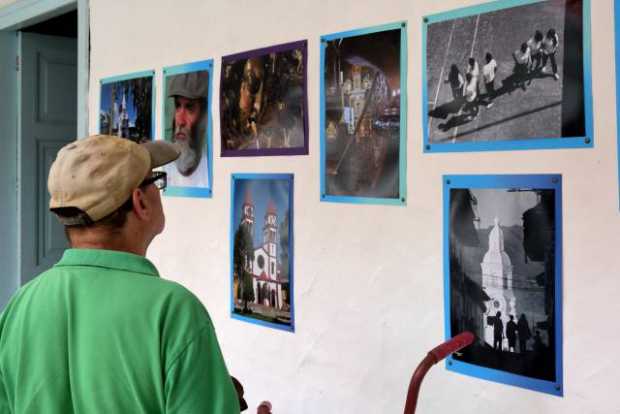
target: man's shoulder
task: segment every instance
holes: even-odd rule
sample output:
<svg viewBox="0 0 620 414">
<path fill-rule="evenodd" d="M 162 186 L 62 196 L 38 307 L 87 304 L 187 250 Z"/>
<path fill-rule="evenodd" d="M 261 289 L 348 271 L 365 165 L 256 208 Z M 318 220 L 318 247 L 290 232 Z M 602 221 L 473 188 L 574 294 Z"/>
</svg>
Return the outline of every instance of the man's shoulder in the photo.
<svg viewBox="0 0 620 414">
<path fill-rule="evenodd" d="M 206 309 L 198 297 L 188 289 L 179 283 L 169 280 L 161 278 L 156 278 L 157 288 L 165 295 L 165 307 L 172 314 L 184 313 L 189 318 L 198 321 L 203 319 L 206 317 L 210 322 L 210 318 Z"/>
<path fill-rule="evenodd" d="M 9 309 L 11 309 L 13 304 L 20 301 L 22 297 L 27 296 L 34 290 L 37 285 L 47 278 L 52 277 L 55 273 L 53 267 L 38 275 L 34 278 L 23 285 L 16 290 L 11 297 L 11 298 L 5 309 L 5 313 L 8 313 Z"/>
<path fill-rule="evenodd" d="M 138 293 L 134 300 L 142 303 L 155 303 L 162 302 L 168 307 L 176 308 L 181 307 L 185 309 L 194 309 L 198 312 L 204 311 L 204 307 L 195 294 L 179 283 L 156 275 L 147 275 L 129 270 L 110 269 L 102 268 L 98 269 L 90 268 L 91 275 L 102 276 L 97 278 L 101 283 L 105 283 L 107 289 L 120 291 L 129 289 Z M 47 286 L 71 285 L 75 287 L 77 282 L 83 289 L 87 286 L 93 287 L 91 283 L 83 284 L 78 281 L 85 279 L 85 274 L 75 270 L 81 266 L 72 267 L 55 266 L 42 273 L 19 289 L 13 298 L 18 299 L 33 294 L 39 290 L 47 291 Z M 120 277 L 115 283 L 110 283 L 108 272 Z"/>
<path fill-rule="evenodd" d="M 178 304 L 184 304 L 188 306 L 197 306 L 202 308 L 203 306 L 197 296 L 186 287 L 179 283 L 162 277 L 155 277 L 149 280 L 149 281 L 153 289 L 161 293 L 165 294 L 168 299 L 173 303 Z"/>
</svg>

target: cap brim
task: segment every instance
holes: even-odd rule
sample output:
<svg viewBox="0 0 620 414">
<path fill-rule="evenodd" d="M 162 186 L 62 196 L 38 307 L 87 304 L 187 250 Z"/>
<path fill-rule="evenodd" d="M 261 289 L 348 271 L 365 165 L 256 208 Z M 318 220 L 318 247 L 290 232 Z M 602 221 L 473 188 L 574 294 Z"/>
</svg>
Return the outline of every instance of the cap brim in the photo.
<svg viewBox="0 0 620 414">
<path fill-rule="evenodd" d="M 151 141 L 141 144 L 149 152 L 151 160 L 151 169 L 159 167 L 167 164 L 175 160 L 180 156 L 180 152 L 176 145 L 162 140 L 157 140 L 155 141 Z"/>
</svg>

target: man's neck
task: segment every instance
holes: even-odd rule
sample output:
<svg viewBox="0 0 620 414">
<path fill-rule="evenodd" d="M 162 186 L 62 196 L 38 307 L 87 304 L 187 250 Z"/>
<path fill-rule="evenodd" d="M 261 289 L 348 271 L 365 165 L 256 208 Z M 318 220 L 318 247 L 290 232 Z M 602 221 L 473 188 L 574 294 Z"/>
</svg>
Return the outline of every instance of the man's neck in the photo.
<svg viewBox="0 0 620 414">
<path fill-rule="evenodd" d="M 119 234 L 113 234 L 102 231 L 91 230 L 89 229 L 69 233 L 70 243 L 72 248 L 94 249 L 100 249 L 126 252 L 142 256 L 145 256 L 149 243 L 138 235 L 134 233 L 129 236 L 127 231 Z"/>
<path fill-rule="evenodd" d="M 99 249 L 117 251 L 125 252 L 134 254 L 142 256 L 146 256 L 146 248 L 139 246 L 130 246 L 126 244 L 122 243 L 112 243 L 80 240 L 80 241 L 71 242 L 71 248 L 92 249 Z"/>
</svg>

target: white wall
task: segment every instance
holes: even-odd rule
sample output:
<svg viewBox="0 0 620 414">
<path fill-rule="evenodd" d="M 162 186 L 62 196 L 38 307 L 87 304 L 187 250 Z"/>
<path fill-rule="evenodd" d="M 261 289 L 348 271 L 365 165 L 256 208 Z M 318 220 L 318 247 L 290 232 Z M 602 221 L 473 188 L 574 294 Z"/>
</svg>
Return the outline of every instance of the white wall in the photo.
<svg viewBox="0 0 620 414">
<path fill-rule="evenodd" d="M 0 7 L 8 6 L 9 5 L 16 2 L 18 0 L 0 0 Z"/>
<path fill-rule="evenodd" d="M 261 399 L 271 399 L 276 413 L 402 413 L 409 377 L 423 355 L 443 339 L 442 200 L 441 174 L 471 173 L 562 173 L 564 186 L 564 356 L 565 397 L 559 398 L 450 373 L 441 366 L 434 368 L 423 385 L 418 413 L 620 413 L 617 393 L 620 386 L 620 337 L 617 320 L 620 313 L 620 255 L 617 248 L 620 225 L 616 154 L 616 130 L 613 59 L 613 5 L 611 0 L 592 0 L 595 149 L 422 155 L 421 126 L 421 16 L 478 3 L 474 0 L 296 1 L 213 1 L 91 0 L 91 56 L 90 129 L 96 133 L 99 78 L 215 57 L 214 130 L 214 199 L 165 198 L 167 228 L 148 253 L 165 276 L 185 284 L 203 300 L 212 315 L 229 368 L 245 385 L 251 413 Z M 319 203 L 319 35 L 401 20 L 409 21 L 408 88 L 408 203 L 406 208 Z M 229 319 L 229 233 L 230 175 L 234 172 L 291 172 L 295 174 L 295 275 L 296 333 L 290 334 Z M 310 157 L 220 158 L 218 93 L 219 65 L 221 55 L 307 38 L 309 42 Z M 158 129 L 162 91 L 158 88 Z"/>
</svg>

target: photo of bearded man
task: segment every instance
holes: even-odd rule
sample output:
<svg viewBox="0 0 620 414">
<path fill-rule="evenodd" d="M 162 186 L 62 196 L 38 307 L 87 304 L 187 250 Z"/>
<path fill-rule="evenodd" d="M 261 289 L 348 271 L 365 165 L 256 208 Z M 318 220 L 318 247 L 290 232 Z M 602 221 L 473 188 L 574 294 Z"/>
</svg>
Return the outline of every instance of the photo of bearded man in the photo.
<svg viewBox="0 0 620 414">
<path fill-rule="evenodd" d="M 181 154 L 174 164 L 167 166 L 168 178 L 170 186 L 210 188 L 209 162 L 207 142 L 208 113 L 209 72 L 205 70 L 170 75 L 166 77 L 166 101 L 164 110 L 165 116 L 165 139 L 174 143 L 178 146 Z"/>
</svg>

